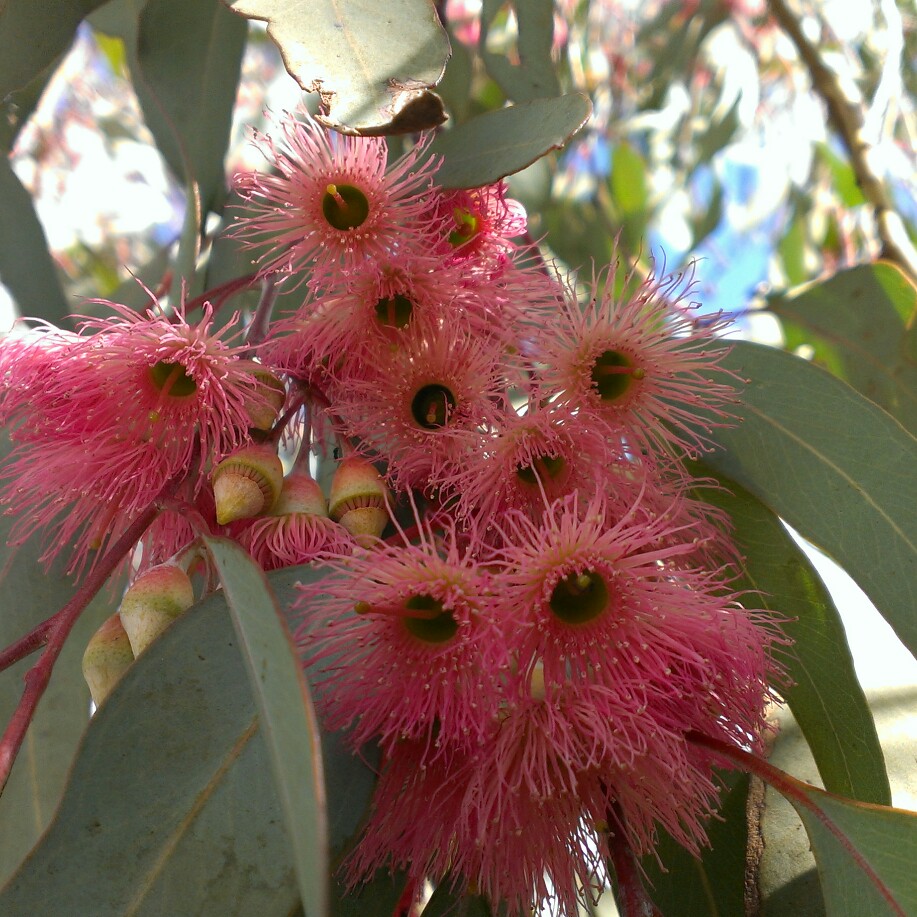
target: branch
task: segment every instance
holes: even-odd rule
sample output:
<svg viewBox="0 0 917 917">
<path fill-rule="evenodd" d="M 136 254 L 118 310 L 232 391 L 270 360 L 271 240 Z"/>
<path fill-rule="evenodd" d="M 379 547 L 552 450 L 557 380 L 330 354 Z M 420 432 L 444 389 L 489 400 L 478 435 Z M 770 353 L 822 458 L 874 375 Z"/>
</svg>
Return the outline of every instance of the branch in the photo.
<svg viewBox="0 0 917 917">
<path fill-rule="evenodd" d="M 44 652 L 25 676 L 25 689 L 0 741 L 0 794 L 5 786 L 38 704 L 50 680 L 54 665 L 70 632 L 81 614 L 101 587 L 153 521 L 159 512 L 157 499 L 130 525 L 98 564 L 94 565 L 85 581 L 67 604 L 54 615 L 3 652 L 2 659 L 19 654 L 17 658 L 22 658 L 45 643 Z M 176 487 L 179 478 L 166 483 L 162 496 Z M 16 660 L 11 658 L 7 665 Z"/>
<path fill-rule="evenodd" d="M 872 148 L 865 136 L 862 109 L 845 94 L 835 73 L 826 66 L 817 49 L 805 36 L 796 17 L 783 0 L 770 0 L 770 10 L 776 21 L 792 41 L 809 73 L 815 91 L 826 104 L 830 124 L 840 137 L 847 149 L 858 186 L 873 209 L 878 234 L 882 247 L 880 256 L 898 265 L 912 280 L 917 281 L 917 252 L 908 237 L 902 220 L 893 207 L 885 186 L 870 165 Z"/>
</svg>

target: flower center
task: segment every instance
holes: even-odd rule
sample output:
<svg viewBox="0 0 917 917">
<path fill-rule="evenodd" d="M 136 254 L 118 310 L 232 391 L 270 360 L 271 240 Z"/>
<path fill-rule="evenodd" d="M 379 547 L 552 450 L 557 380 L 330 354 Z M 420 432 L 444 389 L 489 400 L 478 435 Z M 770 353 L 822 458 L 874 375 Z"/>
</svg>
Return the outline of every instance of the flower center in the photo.
<svg viewBox="0 0 917 917">
<path fill-rule="evenodd" d="M 623 397 L 629 389 L 634 381 L 644 378 L 645 370 L 635 366 L 633 360 L 626 354 L 613 350 L 606 350 L 594 361 L 591 373 L 591 379 L 592 385 L 603 401 L 610 402 L 615 401 Z"/>
<path fill-rule="evenodd" d="M 193 378 L 188 375 L 181 364 L 159 361 L 150 368 L 150 375 L 154 386 L 165 395 L 178 398 L 187 397 L 194 394 L 197 389 L 197 385 Z"/>
<path fill-rule="evenodd" d="M 519 465 L 516 469 L 516 475 L 524 483 L 531 486 L 537 486 L 538 481 L 554 480 L 563 470 L 566 463 L 562 456 L 548 456 L 542 455 L 534 458 L 529 465 Z"/>
<path fill-rule="evenodd" d="M 573 625 L 588 623 L 601 615 L 608 606 L 609 594 L 607 585 L 603 577 L 595 571 L 570 574 L 558 581 L 553 590 L 549 602 L 550 609 L 562 622 Z"/>
<path fill-rule="evenodd" d="M 422 594 L 409 598 L 405 603 L 405 608 L 414 611 L 430 612 L 432 617 L 403 617 L 405 628 L 414 636 L 426 643 L 437 644 L 446 643 L 454 637 L 458 629 L 458 624 L 450 612 L 444 610 L 441 602 L 429 595 Z"/>
<path fill-rule="evenodd" d="M 397 294 L 391 297 L 384 297 L 379 299 L 375 307 L 377 319 L 382 325 L 401 329 L 408 325 L 412 316 L 413 305 L 410 299 L 402 294 Z"/>
<path fill-rule="evenodd" d="M 443 385 L 431 384 L 423 387 L 415 394 L 411 406 L 412 415 L 417 423 L 422 427 L 429 430 L 437 429 L 447 425 L 450 419 L 450 415 L 456 406 L 456 399 L 452 392 Z"/>
<path fill-rule="evenodd" d="M 478 232 L 480 228 L 480 221 L 478 217 L 470 211 L 457 207 L 453 212 L 453 216 L 456 228 L 450 234 L 448 238 L 450 243 L 453 247 L 457 247 L 471 240 Z"/>
<path fill-rule="evenodd" d="M 359 227 L 367 218 L 369 214 L 369 203 L 367 197 L 356 187 L 349 185 L 340 185 L 328 184 L 322 199 L 322 208 L 324 217 L 331 226 L 339 230 L 347 230 Z"/>
</svg>

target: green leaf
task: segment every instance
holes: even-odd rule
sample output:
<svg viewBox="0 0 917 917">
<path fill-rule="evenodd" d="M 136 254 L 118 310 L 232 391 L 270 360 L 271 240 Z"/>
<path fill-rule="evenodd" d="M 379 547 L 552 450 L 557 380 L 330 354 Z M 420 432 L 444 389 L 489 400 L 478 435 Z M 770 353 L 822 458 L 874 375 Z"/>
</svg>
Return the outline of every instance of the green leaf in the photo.
<svg viewBox="0 0 917 917">
<path fill-rule="evenodd" d="M 542 232 L 546 233 L 545 241 L 552 252 L 564 262 L 567 267 L 575 270 L 592 265 L 601 266 L 613 261 L 614 251 L 613 239 L 598 205 L 591 201 L 552 202 L 539 213 L 532 216 L 541 223 L 534 222 L 536 234 Z"/>
<path fill-rule="evenodd" d="M 56 664 L 48 687 L 44 693 L 0 801 L 0 884 L 10 875 L 47 826 L 63 792 L 67 772 L 88 719 L 90 698 L 81 670 L 82 653 L 92 633 L 110 612 L 111 595 L 106 592 L 96 597 L 77 622 Z M 9 645 L 60 609 L 75 592 L 73 580 L 63 574 L 63 560 L 47 572 L 37 561 L 45 546 L 36 535 L 17 548 L 7 544 L 15 517 L 0 515 L 0 647 Z M 38 660 L 38 652 L 0 673 L 0 724 L 7 724 L 23 692 L 25 672 Z M 5 457 L 9 445 L 7 436 L 0 434 L 0 452 Z"/>
<path fill-rule="evenodd" d="M 61 57 L 54 59 L 48 67 L 43 70 L 22 88 L 12 92 L 4 98 L 0 96 L 0 149 L 8 154 L 12 149 L 21 130 L 35 109 L 44 91 L 57 68 Z"/>
<path fill-rule="evenodd" d="M 436 126 L 443 121 L 442 101 L 430 90 L 441 78 L 450 53 L 449 41 L 430 0 L 387 0 L 383 5 L 347 0 L 225 0 L 231 8 L 244 16 L 268 22 L 268 34 L 279 45 L 287 70 L 307 92 L 320 92 L 325 107 L 324 122 L 347 133 L 371 134 L 413 132 Z"/>
<path fill-rule="evenodd" d="M 767 306 L 787 325 L 795 326 L 800 338 L 816 345 L 816 355 L 827 350 L 825 361 L 838 367 L 840 376 L 859 392 L 883 407 L 913 433 L 917 434 L 917 361 L 908 351 L 905 338 L 907 328 L 917 311 L 917 288 L 898 267 L 885 262 L 844 270 L 825 281 L 790 294 L 771 298 Z"/>
<path fill-rule="evenodd" d="M 224 597 L 216 594 L 179 619 L 137 659 L 93 717 L 77 755 L 64 798 L 47 833 L 0 894 L 0 912 L 6 917 L 90 915 L 94 917 L 160 917 L 166 915 L 287 917 L 299 900 L 282 814 L 273 783 L 266 747 L 258 729 L 258 715 Z"/>
<path fill-rule="evenodd" d="M 0 156 L 0 277 L 15 301 L 20 315 L 45 319 L 55 325 L 62 325 L 70 310 L 59 279 L 56 266 L 49 252 L 44 231 L 35 211 L 31 197 L 19 180 L 6 156 Z"/>
<path fill-rule="evenodd" d="M 68 0 L 64 3 L 57 0 L 0 0 L 0 100 L 4 100 L 10 92 L 24 88 L 43 71 L 54 64 L 57 57 L 69 47 L 81 20 L 106 0 Z"/>
<path fill-rule="evenodd" d="M 913 867 L 913 852 L 917 847 L 917 813 L 884 807 L 852 802 L 801 783 L 797 787 L 806 799 L 791 798 L 809 836 L 818 866 L 827 912 L 832 917 L 883 917 L 888 914 L 903 917 L 917 913 L 917 872 Z"/>
<path fill-rule="evenodd" d="M 630 218 L 645 213 L 648 196 L 646 169 L 643 159 L 634 147 L 625 140 L 616 145 L 612 154 L 612 168 L 610 180 L 613 199 L 621 215 Z"/>
<path fill-rule="evenodd" d="M 325 917 L 329 912 L 329 859 L 328 820 L 318 724 L 298 658 L 262 571 L 240 547 L 231 541 L 219 538 L 203 538 L 225 593 L 257 703 L 262 728 L 269 750 L 288 830 L 292 838 L 297 873 L 302 899 L 308 908 L 309 917 Z"/>
<path fill-rule="evenodd" d="M 422 917 L 448 917 L 452 915 L 459 917 L 508 917 L 508 912 L 505 904 L 494 910 L 485 896 L 471 892 L 456 894 L 451 887 L 451 879 L 447 876 L 437 887 L 422 912 Z M 514 917 L 523 917 L 523 915 L 514 915 Z"/>
<path fill-rule="evenodd" d="M 747 380 L 737 411 L 742 421 L 733 427 L 715 428 L 709 436 L 722 448 L 704 457 L 707 464 L 742 485 L 807 539 L 833 557 L 859 584 L 913 654 L 917 649 L 917 619 L 912 612 L 917 602 L 917 468 L 917 440 L 884 411 L 833 376 L 793 355 L 757 344 L 737 341 L 721 364 Z"/>
<path fill-rule="evenodd" d="M 699 859 L 661 830 L 656 850 L 659 859 L 652 855 L 643 856 L 641 863 L 648 879 L 647 892 L 663 914 L 681 917 L 723 917 L 744 914 L 745 884 L 745 864 L 748 836 L 746 809 L 749 784 L 749 775 L 733 771 L 724 771 L 719 775 L 724 783 L 718 817 L 710 820 L 707 826 L 710 847 L 704 849 Z"/>
<path fill-rule="evenodd" d="M 585 123 L 591 112 L 591 104 L 585 96 L 575 93 L 549 99 L 540 99 L 482 114 L 455 128 L 441 132 L 428 147 L 427 155 L 443 155 L 444 161 L 437 175 L 437 183 L 446 188 L 470 188 L 492 183 L 527 166 L 553 149 L 560 149 Z"/>
<path fill-rule="evenodd" d="M 147 122 L 156 137 L 157 144 L 175 174 L 187 184 L 195 183 L 199 189 L 201 213 L 220 210 L 226 193 L 224 159 L 229 140 L 243 53 L 247 36 L 247 23 L 231 13 L 217 0 L 148 0 L 140 12 L 135 61 L 139 64 L 142 79 L 137 80 Z"/>
<path fill-rule="evenodd" d="M 844 206 L 851 209 L 861 206 L 867 202 L 860 187 L 852 166 L 832 151 L 828 145 L 822 142 L 815 144 L 816 155 L 828 168 L 834 180 L 836 190 Z"/>
<path fill-rule="evenodd" d="M 616 145 L 612 154 L 612 164 L 609 186 L 616 216 L 622 226 L 622 231 L 628 248 L 635 251 L 640 248 L 647 220 L 648 190 L 645 162 L 634 147 L 625 140 Z"/>
<path fill-rule="evenodd" d="M 478 48 L 487 71 L 509 98 L 518 103 L 534 99 L 557 97 L 561 91 L 555 71 L 552 55 L 554 0 L 514 0 L 509 4 L 496 0 L 484 0 L 480 21 L 481 27 Z M 509 5 L 513 6 L 518 30 L 518 38 L 512 50 L 516 63 L 506 54 L 496 54 L 487 47 L 490 29 L 495 19 Z"/>
<path fill-rule="evenodd" d="M 112 0 L 90 17 L 92 26 L 101 33 L 122 38 L 145 121 L 174 176 L 187 187 L 197 184 L 202 215 L 222 209 L 226 192 L 224 159 L 229 140 L 241 64 L 247 36 L 247 24 L 217 0 L 196 0 L 192 4 L 179 0 Z"/>
<path fill-rule="evenodd" d="M 782 628 L 793 641 L 793 648 L 778 655 L 790 678 L 791 686 L 781 690 L 810 747 L 827 790 L 867 802 L 891 805 L 891 793 L 875 724 L 864 693 L 858 681 L 841 618 L 818 573 L 774 514 L 737 483 L 719 476 L 720 488 L 698 487 L 698 496 L 728 513 L 732 523 L 732 535 L 744 559 L 735 588 L 757 592 L 748 599 L 751 606 L 768 608 L 789 619 Z"/>
</svg>

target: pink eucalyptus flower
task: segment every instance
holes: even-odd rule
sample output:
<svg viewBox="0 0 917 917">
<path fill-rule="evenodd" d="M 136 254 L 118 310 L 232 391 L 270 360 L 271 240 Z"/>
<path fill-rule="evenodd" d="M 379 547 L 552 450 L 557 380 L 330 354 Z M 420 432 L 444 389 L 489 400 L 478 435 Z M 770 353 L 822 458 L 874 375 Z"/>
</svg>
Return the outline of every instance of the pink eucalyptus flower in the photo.
<svg viewBox="0 0 917 917">
<path fill-rule="evenodd" d="M 401 543 L 356 551 L 350 559 L 327 562 L 334 574 L 303 590 L 298 604 L 305 616 L 301 630 L 306 664 L 319 666 L 326 674 L 321 684 L 321 705 L 331 728 L 354 727 L 350 737 L 355 747 L 374 739 L 389 751 L 401 740 L 428 737 L 433 749 L 451 750 L 480 742 L 496 716 L 498 697 L 496 685 L 507 662 L 502 635 L 492 614 L 487 577 L 458 545 L 454 529 L 437 538 L 421 524 L 419 543 L 410 543 L 402 531 Z"/>
<path fill-rule="evenodd" d="M 540 397 L 558 399 L 571 409 L 590 413 L 635 452 L 664 450 L 691 454 L 710 449 L 707 435 L 713 427 L 730 423 L 729 405 L 736 401 L 735 377 L 718 365 L 728 350 L 716 344 L 716 337 L 729 322 L 720 316 L 705 319 L 692 314 L 698 304 L 682 302 L 691 288 L 682 276 L 650 277 L 630 296 L 619 300 L 614 293 L 617 266 L 612 264 L 595 278 L 581 305 L 575 288 L 570 289 L 561 310 L 540 316 L 544 320 L 533 333 L 536 359 L 542 363 Z"/>
<path fill-rule="evenodd" d="M 423 214 L 436 165 L 432 159 L 422 160 L 422 146 L 418 146 L 388 167 L 386 139 L 346 136 L 323 128 L 304 111 L 299 118 L 287 113 L 279 121 L 280 140 L 257 134 L 255 140 L 279 175 L 245 171 L 234 176 L 234 186 L 250 206 L 250 214 L 240 219 L 235 234 L 253 246 L 267 245 L 262 272 L 311 273 L 310 287 L 317 288 L 340 274 L 347 276 L 360 271 L 366 261 L 385 260 L 399 251 L 427 251 Z"/>
<path fill-rule="evenodd" d="M 453 471 L 471 460 L 485 430 L 492 427 L 499 413 L 498 405 L 503 396 L 500 353 L 491 343 L 465 333 L 465 328 L 453 323 L 430 335 L 410 328 L 387 360 L 372 368 L 364 378 L 346 380 L 335 401 L 334 410 L 342 419 L 343 432 L 374 448 L 389 464 L 389 474 L 396 487 L 429 490 L 442 486 Z"/>
<path fill-rule="evenodd" d="M 109 318 L 86 318 L 78 335 L 52 330 L 26 343 L 12 342 L 11 356 L 2 358 L 5 369 L 0 396 L 0 413 L 11 425 L 15 447 L 1 476 L 10 482 L 2 496 L 10 512 L 20 516 L 13 534 L 17 542 L 38 528 L 55 527 L 45 559 L 50 560 L 75 538 L 73 568 L 82 566 L 91 550 L 115 538 L 137 513 L 148 507 L 168 481 L 181 474 L 195 481 L 190 491 L 197 492 L 211 463 L 248 441 L 252 415 L 270 408 L 262 379 L 263 367 L 245 356 L 245 348 L 223 340 L 234 323 L 216 331 L 208 304 L 200 321 L 191 325 L 181 310 L 170 320 L 153 309 L 141 314 L 118 304 L 106 303 L 116 314 Z"/>
</svg>

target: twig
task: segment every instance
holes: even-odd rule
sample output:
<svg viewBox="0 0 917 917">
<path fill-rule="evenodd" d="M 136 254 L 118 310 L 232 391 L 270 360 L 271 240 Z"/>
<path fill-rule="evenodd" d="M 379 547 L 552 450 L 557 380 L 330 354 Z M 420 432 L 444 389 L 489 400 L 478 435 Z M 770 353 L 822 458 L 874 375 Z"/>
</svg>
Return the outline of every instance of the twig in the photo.
<svg viewBox="0 0 917 917">
<path fill-rule="evenodd" d="M 38 660 L 26 674 L 23 693 L 0 741 L 0 793 L 2 793 L 37 706 L 50 680 L 54 665 L 72 628 L 91 600 L 159 513 L 158 499 L 133 521 L 100 562 L 93 567 L 85 581 L 67 604 L 52 617 L 4 652 L 14 654 L 30 641 L 35 642 L 39 629 L 46 628 L 45 638 L 31 648 L 36 649 L 45 641 L 45 648 Z M 163 495 L 177 485 L 174 479 L 165 486 Z"/>
<path fill-rule="evenodd" d="M 649 897 L 644 886 L 634 852 L 623 833 L 619 832 L 615 833 L 611 826 L 615 824 L 622 825 L 623 821 L 619 816 L 616 805 L 613 805 L 609 817 L 608 843 L 611 860 L 617 882 L 616 902 L 622 917 L 664 917 Z"/>
<path fill-rule="evenodd" d="M 846 146 L 857 183 L 873 210 L 881 246 L 881 256 L 897 264 L 912 280 L 917 280 L 917 251 L 909 240 L 901 218 L 894 209 L 886 188 L 869 163 L 872 149 L 865 135 L 862 109 L 846 95 L 835 73 L 825 65 L 817 49 L 806 37 L 797 18 L 783 0 L 770 0 L 770 9 L 775 19 L 793 43 L 808 71 L 815 91 L 825 103 L 830 123 Z"/>
<path fill-rule="evenodd" d="M 57 614 L 43 621 L 25 635 L 12 644 L 0 651 L 0 672 L 4 670 L 32 653 L 46 644 L 50 632 Z"/>
<path fill-rule="evenodd" d="M 260 298 L 255 312 L 250 323 L 246 337 L 246 343 L 252 346 L 259 344 L 265 339 L 269 326 L 272 310 L 277 297 L 276 280 L 274 275 L 270 274 L 261 279 L 262 289 Z"/>
</svg>

